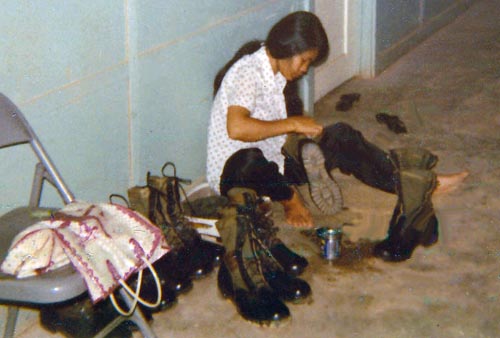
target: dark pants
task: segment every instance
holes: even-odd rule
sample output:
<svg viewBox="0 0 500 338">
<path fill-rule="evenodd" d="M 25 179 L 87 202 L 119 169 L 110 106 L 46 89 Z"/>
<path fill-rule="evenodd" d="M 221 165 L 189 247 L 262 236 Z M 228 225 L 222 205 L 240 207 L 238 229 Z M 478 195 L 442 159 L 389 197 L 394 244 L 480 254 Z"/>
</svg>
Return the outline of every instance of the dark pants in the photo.
<svg viewBox="0 0 500 338">
<path fill-rule="evenodd" d="M 379 148 L 365 140 L 362 134 L 345 123 L 337 123 L 324 128 L 322 136 L 318 143 L 324 154 L 326 171 L 330 171 L 337 168 L 344 174 L 351 174 L 364 183 L 387 192 L 395 193 L 395 184 L 394 167 L 387 154 Z M 285 176 L 278 171 L 278 165 L 267 160 L 260 149 L 256 148 L 241 149 L 231 156 L 226 162 L 221 176 L 220 191 L 223 196 L 233 187 L 246 187 L 255 190 L 259 196 L 268 196 L 275 201 L 289 200 L 292 195 L 291 185 L 307 183 L 303 165 L 292 158 L 285 158 Z"/>
</svg>

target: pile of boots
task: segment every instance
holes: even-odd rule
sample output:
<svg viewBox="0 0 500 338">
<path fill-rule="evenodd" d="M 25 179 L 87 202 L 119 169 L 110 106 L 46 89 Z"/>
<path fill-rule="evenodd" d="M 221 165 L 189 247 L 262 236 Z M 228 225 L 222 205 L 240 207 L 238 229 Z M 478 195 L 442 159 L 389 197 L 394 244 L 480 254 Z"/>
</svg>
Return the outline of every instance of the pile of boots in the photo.
<svg viewBox="0 0 500 338">
<path fill-rule="evenodd" d="M 291 315 L 284 301 L 299 303 L 309 298 L 311 291 L 309 284 L 296 276 L 303 271 L 308 261 L 288 249 L 276 236 L 276 230 L 272 222 L 259 207 L 259 199 L 253 190 L 242 188 L 232 188 L 228 194 L 230 204 L 219 211 L 221 216 L 216 225 L 226 251 L 221 262 L 218 277 L 218 287 L 222 295 L 231 299 L 242 317 L 252 322 L 269 325 L 286 319 Z"/>
<path fill-rule="evenodd" d="M 162 176 L 151 176 L 148 172 L 146 185 L 133 187 L 128 190 L 128 206 L 146 217 L 161 228 L 172 250 L 153 263 L 153 267 L 156 271 L 160 280 L 162 296 L 160 305 L 156 308 L 151 309 L 140 304 L 138 305 L 147 319 L 151 320 L 153 314 L 168 309 L 176 303 L 178 295 L 188 291 L 193 287 L 193 279 L 201 278 L 212 272 L 221 259 L 225 249 L 222 246 L 203 240 L 195 229 L 185 218 L 184 211 L 180 201 L 180 183 L 190 183 L 176 176 L 176 170 L 174 164 L 169 162 L 162 169 Z M 42 325 L 51 332 L 58 332 L 69 337 L 88 337 L 93 336 L 119 315 L 108 299 L 93 305 L 88 296 L 61 304 L 46 306 L 40 309 L 40 318 Z M 156 301 L 158 294 L 157 287 L 150 270 L 144 269 L 140 297 L 145 300 L 152 303 Z M 131 337 L 133 327 L 125 322 L 107 336 L 109 337 Z M 137 274 L 133 274 L 126 282 L 134 289 L 137 284 Z M 169 176 L 164 173 L 167 168 L 173 168 L 173 175 Z"/>
<path fill-rule="evenodd" d="M 148 173 L 146 186 L 136 186 L 128 189 L 128 197 L 131 208 L 142 214 L 162 229 L 167 241 L 172 249 L 154 264 L 159 274 L 163 276 L 172 289 L 178 294 L 190 290 L 192 286 L 192 280 L 203 277 L 210 273 L 218 263 L 223 253 L 223 247 L 214 243 L 203 240 L 191 223 L 186 218 L 180 199 L 180 183 L 190 183 L 190 181 L 176 177 L 175 164 L 168 162 L 162 167 L 162 176 L 153 176 Z M 173 175 L 165 175 L 165 168 L 173 168 Z"/>
<path fill-rule="evenodd" d="M 398 200 L 390 223 L 387 237 L 374 247 L 374 255 L 386 261 L 395 262 L 406 260 L 410 258 L 414 250 L 418 245 L 429 246 L 437 242 L 438 238 L 438 221 L 434 211 L 431 196 L 436 186 L 436 175 L 432 170 L 438 160 L 435 155 L 422 148 L 404 148 L 390 151 L 390 157 L 396 169 L 396 189 Z"/>
<path fill-rule="evenodd" d="M 62 303 L 45 305 L 40 308 L 40 322 L 42 326 L 49 331 L 55 333 L 57 332 L 66 337 L 75 338 L 84 338 L 93 337 L 99 333 L 116 318 L 121 315 L 117 312 L 109 297 L 94 304 L 93 304 L 87 293 L 79 297 Z M 138 303 L 138 306 L 145 320 L 150 321 L 153 319 L 153 313 L 164 310 L 171 307 L 176 301 L 176 294 L 167 287 L 165 287 L 164 278 L 159 278 L 162 285 L 162 298 L 160 304 L 157 308 L 151 308 Z M 144 269 L 143 274 L 140 292 L 140 298 L 150 303 L 155 303 L 158 296 L 157 286 L 153 276 L 149 269 Z M 133 332 L 138 330 L 136 324 L 131 321 L 123 321 L 121 324 L 105 335 L 106 338 L 132 338 Z M 136 273 L 127 280 L 132 289 L 136 289 L 138 278 Z M 115 290 L 115 296 L 119 306 L 123 309 L 128 309 L 127 305 Z"/>
</svg>

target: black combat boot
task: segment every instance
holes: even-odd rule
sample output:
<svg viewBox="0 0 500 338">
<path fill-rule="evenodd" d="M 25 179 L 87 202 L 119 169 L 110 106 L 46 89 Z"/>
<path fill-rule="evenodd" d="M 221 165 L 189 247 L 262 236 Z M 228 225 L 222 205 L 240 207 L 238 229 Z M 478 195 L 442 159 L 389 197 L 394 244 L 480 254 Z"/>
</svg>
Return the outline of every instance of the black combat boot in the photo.
<svg viewBox="0 0 500 338">
<path fill-rule="evenodd" d="M 132 209 L 142 214 L 155 224 L 160 227 L 171 249 L 168 253 L 164 255 L 153 264 L 157 272 L 161 279 L 162 284 L 174 291 L 177 294 L 185 293 L 192 289 L 193 285 L 191 276 L 192 272 L 192 268 L 186 267 L 185 261 L 185 257 L 189 255 L 182 240 L 178 235 L 174 228 L 163 223 L 165 218 L 162 214 L 158 193 L 147 186 L 136 186 L 128 189 L 128 195 L 130 206 Z"/>
<path fill-rule="evenodd" d="M 155 269 L 160 282 L 161 292 L 161 300 L 159 305 L 154 308 L 145 306 L 139 303 L 138 305 L 143 313 L 157 313 L 168 309 L 177 303 L 177 291 L 172 286 L 172 281 L 166 277 L 160 261 L 160 264 L 156 264 L 158 260 L 152 264 Z M 158 287 L 152 272 L 148 269 L 144 269 L 142 275 L 141 287 L 139 295 L 141 299 L 142 299 L 149 303 L 154 304 L 158 298 Z M 134 273 L 126 282 L 131 285 L 132 289 L 135 290 L 137 286 L 138 278 L 138 273 Z"/>
<path fill-rule="evenodd" d="M 386 261 L 396 262 L 406 260 L 410 258 L 417 245 L 429 246 L 438 241 L 438 221 L 434 211 L 431 196 L 436 186 L 436 174 L 431 171 L 437 161 L 437 157 L 425 149 L 417 148 L 407 148 L 391 150 L 390 156 L 396 168 L 397 181 L 396 188 L 398 199 L 390 224 L 386 239 L 374 246 L 374 255 Z"/>
<path fill-rule="evenodd" d="M 300 271 L 299 267 L 304 267 L 304 264 L 291 264 L 294 261 L 299 263 L 301 258 L 307 263 L 306 259 L 297 255 L 287 248 L 276 235 L 278 228 L 274 226 L 272 219 L 266 215 L 266 209 L 254 193 L 244 193 L 245 201 L 239 209 L 240 214 L 248 215 L 252 223 L 252 234 L 254 250 L 257 253 L 261 263 L 263 274 L 267 282 L 276 293 L 280 299 L 287 301 L 301 302 L 311 294 L 311 289 L 308 283 L 301 279 L 294 276 L 296 272 Z M 286 260 L 281 259 L 291 265 L 286 266 L 292 274 L 287 273 L 285 269 L 274 255 L 270 248 L 270 244 L 274 249 L 281 248 L 280 253 L 289 253 Z M 238 201 L 238 195 L 233 198 Z"/>
<path fill-rule="evenodd" d="M 333 215 L 343 209 L 343 199 L 340 188 L 326 167 L 323 152 L 318 144 L 311 140 L 301 140 L 299 145 L 301 160 L 306 171 L 309 185 L 309 189 L 312 201 L 321 212 L 323 215 Z"/>
<path fill-rule="evenodd" d="M 147 184 L 157 195 L 159 199 L 158 201 L 165 219 L 162 223 L 174 230 L 180 238 L 189 254 L 186 258 L 186 264 L 192 268 L 192 275 L 196 278 L 202 277 L 213 271 L 215 266 L 220 260 L 221 251 L 219 246 L 213 243 L 203 240 L 191 223 L 185 218 L 186 214 L 180 201 L 180 183 L 187 183 L 191 181 L 182 179 L 176 176 L 176 170 L 173 163 L 167 162 L 162 169 L 163 177 L 147 175 Z M 165 175 L 165 168 L 172 167 L 173 171 L 173 176 Z"/>
<path fill-rule="evenodd" d="M 288 248 L 277 236 L 278 229 L 270 218 L 265 216 L 260 212 L 258 212 L 254 215 L 255 219 L 255 230 L 259 238 L 269 250 L 272 256 L 279 264 L 286 273 L 291 276 L 297 276 L 303 273 L 303 272 L 308 265 L 307 259 Z"/>
<path fill-rule="evenodd" d="M 108 297 L 94 305 L 87 294 L 86 294 L 71 300 L 62 303 L 46 305 L 40 308 L 40 322 L 42 326 L 50 332 L 62 334 L 64 337 L 81 338 L 93 337 L 114 319 L 119 316 Z M 108 338 L 132 338 L 132 331 L 130 325 L 124 322 L 106 336 Z M 147 319 L 151 319 L 150 313 L 146 313 L 149 315 Z"/>
<path fill-rule="evenodd" d="M 247 320 L 261 324 L 268 324 L 280 322 L 290 316 L 287 306 L 281 301 L 276 293 L 269 285 L 263 275 L 262 264 L 258 253 L 256 253 L 255 239 L 252 233 L 252 221 L 248 214 L 243 209 L 247 207 L 237 202 L 245 199 L 244 194 L 256 194 L 248 189 L 233 188 L 230 192 L 230 199 L 233 204 L 220 210 L 222 216 L 216 224 L 217 228 L 226 251 L 220 266 L 218 276 L 218 286 L 223 296 L 231 298 L 239 313 Z"/>
</svg>

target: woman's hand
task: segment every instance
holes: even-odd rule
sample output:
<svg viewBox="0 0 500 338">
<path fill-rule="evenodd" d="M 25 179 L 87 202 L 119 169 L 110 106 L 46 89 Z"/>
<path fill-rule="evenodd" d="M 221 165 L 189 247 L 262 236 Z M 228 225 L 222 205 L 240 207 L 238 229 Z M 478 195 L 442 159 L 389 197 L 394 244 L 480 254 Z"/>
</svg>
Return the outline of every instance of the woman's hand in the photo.
<svg viewBox="0 0 500 338">
<path fill-rule="evenodd" d="M 317 136 L 323 132 L 323 126 L 317 123 L 313 118 L 305 116 L 295 116 L 287 119 L 293 123 L 293 132 L 305 135 L 309 137 L 313 137 Z"/>
<path fill-rule="evenodd" d="M 305 135 L 309 137 L 314 137 L 322 133 L 323 127 L 315 122 L 312 118 L 304 116 L 296 116 L 280 120 L 269 121 L 259 120 L 251 117 L 249 111 L 243 107 L 237 106 L 231 106 L 228 108 L 227 123 L 227 128 L 228 136 L 232 139 L 247 142 L 253 142 L 280 135 L 291 133 L 297 133 Z"/>
</svg>

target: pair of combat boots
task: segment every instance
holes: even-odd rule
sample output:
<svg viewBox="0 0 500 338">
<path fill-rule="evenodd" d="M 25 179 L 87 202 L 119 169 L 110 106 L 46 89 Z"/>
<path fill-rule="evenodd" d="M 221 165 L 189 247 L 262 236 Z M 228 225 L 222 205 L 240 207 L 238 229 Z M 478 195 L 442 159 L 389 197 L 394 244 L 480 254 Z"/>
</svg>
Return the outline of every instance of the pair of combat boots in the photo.
<svg viewBox="0 0 500 338">
<path fill-rule="evenodd" d="M 130 207 L 145 216 L 155 224 L 160 227 L 168 243 L 173 249 L 153 264 L 156 269 L 164 278 L 162 282 L 170 288 L 177 294 L 190 290 L 192 286 L 192 279 L 202 278 L 213 271 L 224 251 L 222 246 L 203 240 L 191 223 L 185 217 L 185 213 L 180 200 L 180 183 L 190 183 L 190 181 L 176 177 L 175 164 L 168 162 L 162 167 L 162 176 L 151 176 L 148 172 L 145 186 L 136 186 L 129 189 L 128 194 Z M 170 166 L 173 170 L 173 176 L 166 175 L 164 170 Z"/>
<path fill-rule="evenodd" d="M 253 190 L 245 188 L 233 188 L 228 192 L 229 204 L 220 209 L 220 219 L 215 223 L 226 251 L 221 261 L 218 276 L 218 286 L 223 296 L 231 298 L 241 316 L 247 320 L 261 324 L 269 324 L 276 323 L 289 317 L 291 313 L 283 301 L 302 302 L 309 297 L 311 290 L 307 282 L 297 277 L 304 270 L 308 263 L 306 259 L 289 250 L 276 235 L 277 229 L 270 218 L 262 208 L 261 200 Z"/>
</svg>

